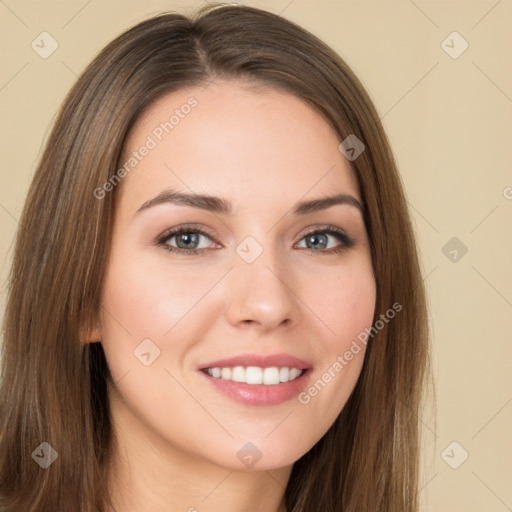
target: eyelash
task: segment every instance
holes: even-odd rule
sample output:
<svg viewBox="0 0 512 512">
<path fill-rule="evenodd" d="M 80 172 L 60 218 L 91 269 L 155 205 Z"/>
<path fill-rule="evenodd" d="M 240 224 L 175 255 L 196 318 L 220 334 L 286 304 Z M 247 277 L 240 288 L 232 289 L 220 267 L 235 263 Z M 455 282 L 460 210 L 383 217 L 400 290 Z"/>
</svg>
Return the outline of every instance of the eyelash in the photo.
<svg viewBox="0 0 512 512">
<path fill-rule="evenodd" d="M 157 245 L 162 247 L 166 251 L 183 255 L 196 255 L 207 249 L 183 249 L 171 246 L 166 242 L 170 239 L 181 234 L 197 234 L 206 236 L 212 240 L 212 235 L 196 227 L 184 225 L 178 228 L 174 228 L 163 233 L 157 240 Z M 334 249 L 324 250 L 317 250 L 306 248 L 302 249 L 312 253 L 318 253 L 337 254 L 351 248 L 355 244 L 355 240 L 351 238 L 341 229 L 330 226 L 325 228 L 319 228 L 304 234 L 300 240 L 315 234 L 328 234 L 336 237 L 343 244 L 339 247 Z"/>
</svg>

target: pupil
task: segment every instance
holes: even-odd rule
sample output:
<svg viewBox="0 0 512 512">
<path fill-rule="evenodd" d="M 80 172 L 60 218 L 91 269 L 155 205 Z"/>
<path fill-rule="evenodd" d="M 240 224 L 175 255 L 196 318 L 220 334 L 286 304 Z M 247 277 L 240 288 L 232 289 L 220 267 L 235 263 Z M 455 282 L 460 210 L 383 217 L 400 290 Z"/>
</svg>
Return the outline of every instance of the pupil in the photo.
<svg viewBox="0 0 512 512">
<path fill-rule="evenodd" d="M 309 240 L 313 245 L 314 247 L 319 246 L 317 245 L 322 243 L 320 242 L 319 241 L 319 235 L 311 235 L 309 239 Z"/>
<path fill-rule="evenodd" d="M 178 238 L 183 242 L 184 240 L 185 246 L 189 246 L 191 241 L 192 242 L 196 240 L 194 239 L 197 238 L 197 234 L 183 234 Z"/>
</svg>

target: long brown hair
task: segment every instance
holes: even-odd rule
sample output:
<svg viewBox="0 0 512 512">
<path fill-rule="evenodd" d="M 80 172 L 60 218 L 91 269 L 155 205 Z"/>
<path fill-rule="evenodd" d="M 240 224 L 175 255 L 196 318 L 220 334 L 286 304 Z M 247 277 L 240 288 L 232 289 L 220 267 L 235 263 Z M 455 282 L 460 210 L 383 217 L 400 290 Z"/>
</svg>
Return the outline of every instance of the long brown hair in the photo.
<svg viewBox="0 0 512 512">
<path fill-rule="evenodd" d="M 31 184 L 18 231 L 10 279 L 3 341 L 0 392 L 0 506 L 3 512 L 77 510 L 82 512 L 105 511 L 110 499 L 104 483 L 113 441 L 106 383 L 110 376 L 101 343 L 81 344 L 80 334 L 98 319 L 116 195 L 115 188 L 99 200 L 93 191 L 101 187 L 116 173 L 127 133 L 140 113 L 161 95 L 191 86 L 206 85 L 215 78 L 240 79 L 287 91 L 310 103 L 331 124 L 341 141 L 353 134 L 365 144 L 365 150 L 352 164 L 363 202 L 377 288 L 375 321 L 396 302 L 403 309 L 369 341 L 360 380 L 339 417 L 319 442 L 294 464 L 285 495 L 288 512 L 416 512 L 418 508 L 419 414 L 428 362 L 428 330 L 425 297 L 411 223 L 394 159 L 376 111 L 362 84 L 343 60 L 316 37 L 295 24 L 269 12 L 250 7 L 214 5 L 201 10 L 191 18 L 175 13 L 160 14 L 136 25 L 112 41 L 85 70 L 64 101 Z M 34 450 L 49 454 L 49 447 L 37 448 L 46 441 L 59 456 L 46 470 L 35 463 Z"/>
</svg>

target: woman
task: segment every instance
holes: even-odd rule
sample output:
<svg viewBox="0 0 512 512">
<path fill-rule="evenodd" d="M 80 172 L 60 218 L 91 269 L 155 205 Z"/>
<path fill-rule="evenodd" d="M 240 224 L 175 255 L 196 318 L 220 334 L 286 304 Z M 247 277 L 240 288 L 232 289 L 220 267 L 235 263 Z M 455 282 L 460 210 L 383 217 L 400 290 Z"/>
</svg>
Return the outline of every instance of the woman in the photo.
<svg viewBox="0 0 512 512">
<path fill-rule="evenodd" d="M 118 37 L 93 60 L 65 100 L 30 188 L 16 243 L 5 323 L 0 400 L 0 504 L 3 511 L 261 510 L 270 511 L 416 511 L 418 483 L 418 415 L 427 360 L 427 327 L 424 295 L 412 230 L 396 165 L 372 102 L 351 70 L 330 48 L 302 28 L 273 14 L 250 7 L 216 6 L 201 10 L 193 20 L 174 13 L 149 18 Z"/>
</svg>

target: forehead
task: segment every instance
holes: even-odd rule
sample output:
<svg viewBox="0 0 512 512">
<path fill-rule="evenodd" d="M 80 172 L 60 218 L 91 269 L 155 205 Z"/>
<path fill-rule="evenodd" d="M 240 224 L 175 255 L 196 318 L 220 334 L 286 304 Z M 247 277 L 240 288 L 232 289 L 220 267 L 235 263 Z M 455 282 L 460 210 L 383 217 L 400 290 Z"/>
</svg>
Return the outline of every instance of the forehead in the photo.
<svg viewBox="0 0 512 512">
<path fill-rule="evenodd" d="M 249 87 L 245 84 L 218 80 L 206 87 L 184 89 L 165 95 L 152 104 L 137 120 L 126 139 L 120 165 L 132 164 L 131 170 L 122 181 L 121 193 L 123 203 L 142 202 L 166 188 L 228 197 L 238 210 L 237 201 L 260 208 L 264 200 L 277 200 L 282 203 L 295 203 L 299 198 L 335 192 L 349 193 L 360 199 L 355 176 L 349 162 L 337 148 L 341 141 L 331 126 L 313 107 L 292 94 L 279 89 Z"/>
</svg>

